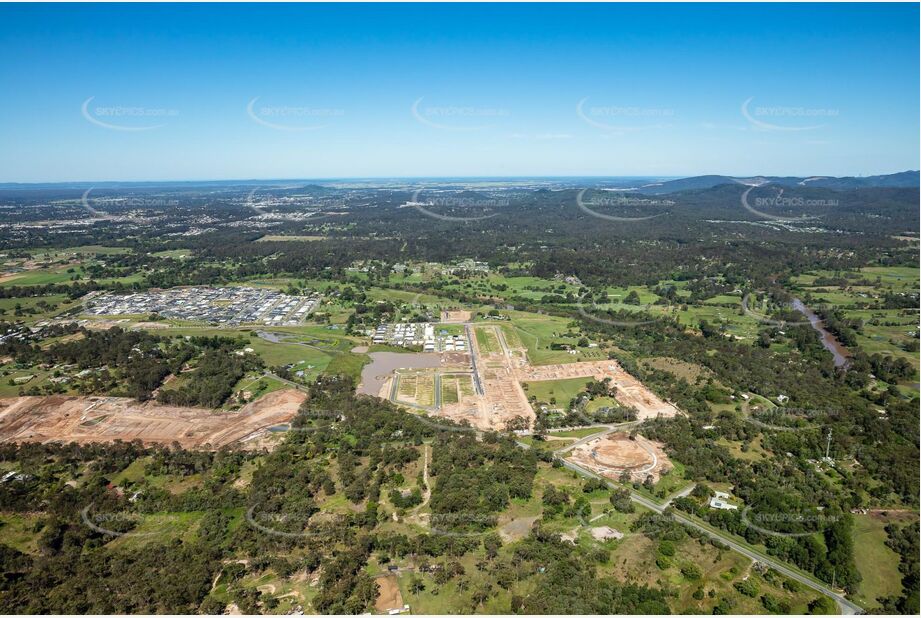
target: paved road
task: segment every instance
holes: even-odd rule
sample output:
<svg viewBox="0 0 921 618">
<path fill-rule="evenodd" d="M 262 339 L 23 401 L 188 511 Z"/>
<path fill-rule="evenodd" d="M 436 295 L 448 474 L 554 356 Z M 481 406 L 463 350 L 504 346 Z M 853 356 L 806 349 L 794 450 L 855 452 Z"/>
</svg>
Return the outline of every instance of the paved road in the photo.
<svg viewBox="0 0 921 618">
<path fill-rule="evenodd" d="M 600 425 L 599 428 L 605 428 L 598 432 L 579 439 L 572 443 L 555 451 L 556 456 L 562 455 L 590 441 L 617 431 L 621 431 L 641 424 L 642 421 L 629 421 L 629 422 L 606 425 Z"/>
<path fill-rule="evenodd" d="M 264 373 L 265 376 L 273 378 L 279 381 L 304 392 L 309 392 L 309 388 L 306 386 L 281 377 L 274 373 L 270 371 L 266 370 Z"/>
<path fill-rule="evenodd" d="M 735 551 L 751 559 L 765 564 L 788 577 L 832 598 L 838 605 L 843 614 L 851 615 L 864 613 L 864 609 L 847 599 L 839 593 L 805 576 L 778 560 L 751 550 L 735 541 L 724 533 L 707 528 L 674 509 L 671 514 L 674 519 L 707 535 L 725 544 Z M 631 492 L 631 500 L 657 513 L 663 513 L 668 505 L 663 505 L 635 492 Z M 576 472 L 582 476 L 604 480 L 612 488 L 618 487 L 614 483 L 564 459 L 560 459 L 565 467 Z"/>
<path fill-rule="evenodd" d="M 471 365 L 476 393 L 479 395 L 484 395 L 485 391 L 482 385 L 482 382 L 479 375 L 479 371 L 477 363 L 477 344 L 471 323 L 465 323 L 464 325 L 467 338 L 467 347 L 470 352 Z"/>
</svg>

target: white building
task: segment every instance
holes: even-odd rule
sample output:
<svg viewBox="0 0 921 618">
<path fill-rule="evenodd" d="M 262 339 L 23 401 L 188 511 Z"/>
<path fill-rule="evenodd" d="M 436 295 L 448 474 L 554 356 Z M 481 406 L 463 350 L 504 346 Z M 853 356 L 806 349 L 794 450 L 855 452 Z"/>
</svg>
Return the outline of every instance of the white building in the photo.
<svg viewBox="0 0 921 618">
<path fill-rule="evenodd" d="M 709 504 L 711 508 L 726 510 L 737 510 L 739 507 L 728 502 L 730 494 L 723 492 L 716 491 L 714 497 L 711 498 Z"/>
</svg>

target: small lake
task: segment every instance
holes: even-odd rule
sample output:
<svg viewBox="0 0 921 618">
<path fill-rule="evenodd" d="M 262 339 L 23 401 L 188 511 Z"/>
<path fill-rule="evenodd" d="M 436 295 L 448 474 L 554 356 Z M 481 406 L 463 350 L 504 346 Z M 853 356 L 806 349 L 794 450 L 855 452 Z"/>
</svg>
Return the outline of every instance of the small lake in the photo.
<svg viewBox="0 0 921 618">
<path fill-rule="evenodd" d="M 441 363 L 441 355 L 434 353 L 408 353 L 386 352 L 374 352 L 369 354 L 373 362 L 364 367 L 361 374 L 361 381 L 357 389 L 357 393 L 377 396 L 384 380 L 391 376 L 392 372 L 397 369 L 407 369 L 438 368 Z"/>
<path fill-rule="evenodd" d="M 810 323 L 813 329 L 817 331 L 820 335 L 822 345 L 833 355 L 834 363 L 835 367 L 847 367 L 849 353 L 846 348 L 829 332 L 824 327 L 821 319 L 798 299 L 794 299 L 792 304 L 794 309 L 806 316 Z"/>
</svg>

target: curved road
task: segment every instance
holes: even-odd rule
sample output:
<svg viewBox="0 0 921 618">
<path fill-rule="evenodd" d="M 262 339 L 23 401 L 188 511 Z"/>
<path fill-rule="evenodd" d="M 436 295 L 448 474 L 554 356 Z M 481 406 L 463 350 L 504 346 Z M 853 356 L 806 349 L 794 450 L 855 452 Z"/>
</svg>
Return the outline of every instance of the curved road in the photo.
<svg viewBox="0 0 921 618">
<path fill-rule="evenodd" d="M 735 551 L 751 559 L 765 564 L 788 577 L 833 599 L 839 607 L 842 613 L 847 615 L 864 614 L 865 610 L 830 588 L 806 576 L 779 560 L 752 550 L 734 540 L 728 534 L 707 528 L 674 509 L 670 514 L 678 521 L 701 532 L 725 544 Z M 616 427 L 609 427 L 607 430 L 587 437 L 554 452 L 558 456 L 565 467 L 583 476 L 603 480 L 610 488 L 619 488 L 613 482 L 561 457 L 579 443 L 583 443 L 616 430 Z M 663 505 L 631 490 L 631 500 L 657 513 L 663 513 L 669 505 L 671 501 Z"/>
</svg>

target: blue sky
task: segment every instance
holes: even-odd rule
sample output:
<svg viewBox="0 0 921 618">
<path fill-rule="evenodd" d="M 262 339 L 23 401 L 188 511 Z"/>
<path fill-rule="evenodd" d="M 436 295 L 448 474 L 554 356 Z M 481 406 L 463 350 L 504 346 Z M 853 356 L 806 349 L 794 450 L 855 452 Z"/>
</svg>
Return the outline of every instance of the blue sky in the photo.
<svg viewBox="0 0 921 618">
<path fill-rule="evenodd" d="M 0 182 L 431 176 L 641 175 L 752 174 L 793 175 L 865 175 L 919 168 L 919 5 L 295 5 L 16 5 L 0 4 Z"/>
</svg>

